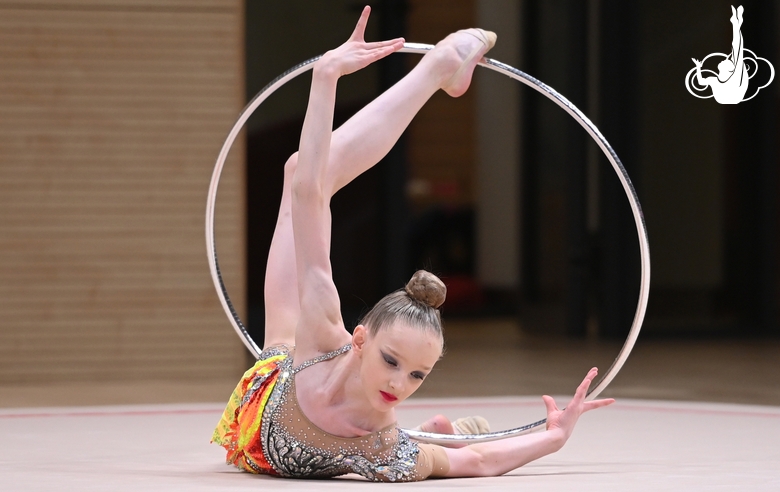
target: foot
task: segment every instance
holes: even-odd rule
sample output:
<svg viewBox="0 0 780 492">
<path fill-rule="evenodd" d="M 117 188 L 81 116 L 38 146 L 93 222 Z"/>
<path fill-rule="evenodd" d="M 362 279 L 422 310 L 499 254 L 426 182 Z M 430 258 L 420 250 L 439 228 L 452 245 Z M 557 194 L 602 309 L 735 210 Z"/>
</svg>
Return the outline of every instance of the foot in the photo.
<svg viewBox="0 0 780 492">
<path fill-rule="evenodd" d="M 443 415 L 439 414 L 431 418 L 414 429 L 426 432 L 445 434 L 481 434 L 490 432 L 490 427 L 488 421 L 484 418 L 480 416 L 472 416 L 460 418 L 453 422 Z"/>
<path fill-rule="evenodd" d="M 470 85 L 473 72 L 476 66 L 483 57 L 495 44 L 497 37 L 495 33 L 478 29 L 466 29 L 449 35 L 436 46 L 442 50 L 450 52 L 450 62 L 457 60 L 458 65 L 453 74 L 447 78 L 442 87 L 443 90 L 453 97 L 458 97 L 464 94 Z"/>
<path fill-rule="evenodd" d="M 458 419 L 452 423 L 452 426 L 455 434 L 482 434 L 490 432 L 490 426 L 486 419 L 480 416 L 471 416 Z"/>
<path fill-rule="evenodd" d="M 481 417 L 465 417 L 452 422 L 445 416 L 438 414 L 414 429 L 419 431 L 443 434 L 475 434 L 486 433 L 490 431 L 489 425 L 485 419 Z M 466 446 L 468 443 L 452 442 L 442 445 L 452 448 L 460 448 Z"/>
<path fill-rule="evenodd" d="M 426 432 L 444 434 L 454 434 L 455 432 L 453 425 L 448 418 L 440 414 L 431 418 L 422 424 L 414 429 Z"/>
<path fill-rule="evenodd" d="M 730 20 L 733 25 L 737 27 L 741 27 L 743 20 L 743 15 L 744 9 L 741 5 L 736 9 L 732 6 L 731 8 L 732 12 L 732 16 Z"/>
</svg>

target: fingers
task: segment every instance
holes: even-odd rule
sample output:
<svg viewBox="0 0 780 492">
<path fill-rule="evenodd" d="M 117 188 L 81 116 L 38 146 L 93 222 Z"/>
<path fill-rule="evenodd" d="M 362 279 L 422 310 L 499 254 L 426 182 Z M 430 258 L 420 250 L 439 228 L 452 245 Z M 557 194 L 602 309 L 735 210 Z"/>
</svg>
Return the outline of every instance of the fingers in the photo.
<svg viewBox="0 0 780 492">
<path fill-rule="evenodd" d="M 366 5 L 363 10 L 354 30 L 349 40 L 356 41 L 363 41 L 366 27 L 371 10 L 370 6 Z"/>
<path fill-rule="evenodd" d="M 583 403 L 587 395 L 590 385 L 595 377 L 597 376 L 598 372 L 597 368 L 593 367 L 588 373 L 578 387 L 572 399 L 567 407 L 577 406 Z"/>
<path fill-rule="evenodd" d="M 365 48 L 371 50 L 369 49 L 373 49 L 382 48 L 388 46 L 394 46 L 402 47 L 405 40 L 401 37 L 389 40 L 365 43 Z"/>
<path fill-rule="evenodd" d="M 597 368 L 593 367 L 588 373 L 576 390 L 575 397 L 584 397 L 587 392 L 592 381 L 597 376 L 598 372 Z"/>
<path fill-rule="evenodd" d="M 592 382 L 598 374 L 598 369 L 595 367 L 590 369 L 586 376 L 580 384 L 577 389 L 574 396 L 566 408 L 570 408 L 579 413 L 593 409 L 603 407 L 612 404 L 615 400 L 610 398 L 585 402 L 585 398 Z M 555 412 L 559 410 L 553 398 L 545 394 L 542 398 L 547 409 L 547 413 Z"/>
<path fill-rule="evenodd" d="M 402 38 L 394 40 L 371 43 L 367 43 L 360 48 L 363 54 L 375 60 L 377 60 L 399 50 L 403 47 L 404 43 L 403 39 Z"/>
<path fill-rule="evenodd" d="M 543 396 L 542 397 L 543 401 L 546 407 L 547 413 L 549 414 L 553 412 L 559 411 L 559 410 L 554 400 L 551 396 L 545 395 Z"/>
<path fill-rule="evenodd" d="M 583 403 L 583 412 L 595 409 L 600 408 L 613 404 L 615 400 L 611 398 L 606 399 L 602 399 Z"/>
<path fill-rule="evenodd" d="M 352 34 L 349 40 L 352 41 L 364 42 L 365 32 L 370 14 L 371 10 L 370 6 L 366 5 L 364 8 Z M 404 39 L 399 37 L 391 40 L 368 43 L 366 43 L 366 48 L 371 49 L 388 45 L 399 43 L 403 44 Z"/>
<path fill-rule="evenodd" d="M 403 48 L 404 42 L 404 38 L 399 38 L 394 40 L 393 40 L 370 43 L 366 45 L 367 50 L 372 53 L 379 53 L 381 54 L 380 58 L 386 56 Z"/>
<path fill-rule="evenodd" d="M 403 46 L 403 43 L 381 47 L 371 50 L 367 50 L 364 55 L 365 59 L 372 63 L 385 57 L 395 52 Z"/>
</svg>

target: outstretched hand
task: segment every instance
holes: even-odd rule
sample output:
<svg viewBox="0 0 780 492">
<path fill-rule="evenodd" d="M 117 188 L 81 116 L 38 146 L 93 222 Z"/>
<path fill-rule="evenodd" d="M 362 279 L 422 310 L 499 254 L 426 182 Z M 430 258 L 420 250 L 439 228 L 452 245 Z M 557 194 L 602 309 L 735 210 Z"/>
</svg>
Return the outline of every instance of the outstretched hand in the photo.
<svg viewBox="0 0 780 492">
<path fill-rule="evenodd" d="M 314 67 L 323 70 L 327 70 L 340 77 L 357 71 L 380 59 L 385 57 L 403 47 L 404 39 L 398 38 L 391 40 L 367 43 L 364 39 L 365 31 L 371 9 L 366 5 L 351 36 L 346 42 L 337 48 L 324 54 Z"/>
<path fill-rule="evenodd" d="M 559 410 L 553 398 L 547 395 L 542 397 L 547 409 L 547 430 L 559 430 L 563 435 L 564 440 L 567 440 L 574 428 L 579 417 L 585 412 L 612 404 L 615 400 L 610 398 L 590 401 L 584 401 L 591 383 L 598 373 L 597 368 L 592 368 L 577 389 L 574 396 L 564 410 Z"/>
</svg>

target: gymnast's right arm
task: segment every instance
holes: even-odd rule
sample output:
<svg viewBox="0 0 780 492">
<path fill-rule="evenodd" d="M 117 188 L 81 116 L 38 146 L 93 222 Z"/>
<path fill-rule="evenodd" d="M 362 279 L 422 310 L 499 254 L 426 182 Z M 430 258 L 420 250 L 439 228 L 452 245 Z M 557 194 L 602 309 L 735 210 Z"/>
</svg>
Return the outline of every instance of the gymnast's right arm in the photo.
<svg viewBox="0 0 780 492">
<path fill-rule="evenodd" d="M 326 168 L 328 164 L 337 84 L 339 77 L 358 70 L 398 49 L 401 45 L 396 41 L 366 43 L 363 39 L 370 8 L 365 8 L 351 37 L 346 43 L 322 56 L 314 65 L 308 106 L 302 130 L 296 168 L 292 185 L 292 216 L 299 298 L 301 311 L 295 337 L 296 354 L 306 358 L 332 351 L 349 342 L 350 338 L 341 318 L 339 297 L 333 281 L 330 260 L 331 223 L 330 200 L 333 192 L 326 180 Z"/>
<path fill-rule="evenodd" d="M 562 448 L 569 438 L 580 415 L 584 412 L 611 404 L 615 400 L 607 399 L 584 402 L 590 383 L 597 374 L 597 370 L 593 367 L 580 385 L 568 406 L 563 410 L 559 410 L 551 397 L 547 396 L 543 397 L 547 410 L 547 430 L 502 440 L 470 445 L 462 448 L 443 448 L 449 461 L 449 469 L 444 476 L 454 477 L 495 476 L 501 475 Z"/>
<path fill-rule="evenodd" d="M 329 68 L 324 57 L 314 65 L 308 106 L 302 130 L 297 163 L 292 184 L 291 206 L 299 299 L 301 311 L 295 334 L 296 354 L 306 359 L 334 350 L 349 340 L 341 317 L 338 293 L 332 279 L 332 271 L 329 257 L 331 237 L 330 195 L 325 191 L 323 176 L 328 160 L 338 75 Z"/>
</svg>

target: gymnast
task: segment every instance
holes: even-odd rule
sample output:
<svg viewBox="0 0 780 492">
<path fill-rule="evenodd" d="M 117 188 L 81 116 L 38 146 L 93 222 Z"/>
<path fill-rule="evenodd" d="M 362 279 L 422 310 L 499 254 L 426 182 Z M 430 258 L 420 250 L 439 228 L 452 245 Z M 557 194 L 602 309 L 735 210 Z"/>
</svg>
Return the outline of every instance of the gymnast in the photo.
<svg viewBox="0 0 780 492">
<path fill-rule="evenodd" d="M 744 7 L 740 6 L 736 9 L 732 6 L 732 16 L 730 20 L 732 27 L 732 53 L 718 64 L 719 73 L 717 77 L 702 77 L 702 62 L 693 58 L 696 69 L 697 83 L 703 88 L 710 86 L 716 101 L 722 104 L 736 104 L 742 101 L 747 91 L 749 83 L 748 71 L 744 56 L 744 44 L 741 29 L 743 22 Z"/>
<path fill-rule="evenodd" d="M 417 271 L 405 288 L 383 297 L 350 333 L 345 328 L 329 259 L 331 228 L 330 199 L 338 190 L 378 162 L 388 152 L 423 105 L 439 88 L 455 98 L 467 91 L 476 65 L 495 42 L 495 34 L 478 29 L 459 30 L 438 43 L 407 76 L 364 108 L 336 130 L 332 129 L 337 80 L 403 48 L 404 39 L 366 43 L 363 36 L 371 8 L 365 7 L 348 42 L 325 54 L 314 64 L 309 100 L 298 149 L 285 164 L 284 185 L 279 214 L 269 254 L 265 285 L 266 325 L 264 348 L 256 364 L 245 373 L 231 397 L 211 440 L 227 449 L 227 462 L 245 471 L 294 478 L 327 478 L 354 472 L 373 481 L 411 481 L 434 477 L 498 476 L 560 449 L 570 436 L 581 413 L 610 404 L 612 399 L 585 401 L 586 393 L 598 370 L 591 368 L 566 409 L 560 411 L 551 397 L 543 396 L 547 411 L 546 431 L 453 448 L 416 442 L 396 426 L 395 407 L 416 391 L 443 353 L 443 335 L 439 309 L 447 292 L 443 282 L 430 272 Z M 420 426 L 425 431 L 443 433 L 477 433 L 485 430 L 483 419 L 462 419 L 453 423 L 440 414 Z"/>
</svg>

